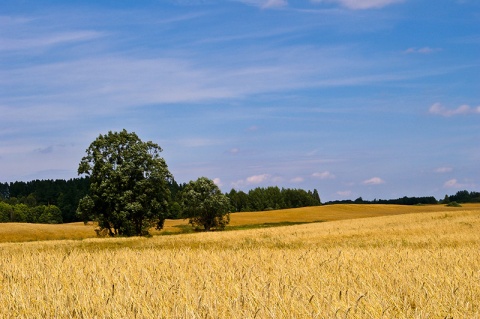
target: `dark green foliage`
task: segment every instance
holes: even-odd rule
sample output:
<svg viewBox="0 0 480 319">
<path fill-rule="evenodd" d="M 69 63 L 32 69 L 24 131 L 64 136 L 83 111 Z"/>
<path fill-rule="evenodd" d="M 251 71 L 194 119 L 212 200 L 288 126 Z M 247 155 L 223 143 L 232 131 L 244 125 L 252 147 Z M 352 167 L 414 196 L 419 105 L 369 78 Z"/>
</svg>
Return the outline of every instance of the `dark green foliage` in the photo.
<svg viewBox="0 0 480 319">
<path fill-rule="evenodd" d="M 202 227 L 207 231 L 215 229 L 223 229 L 230 222 L 229 214 L 231 206 L 229 198 L 223 194 L 221 192 L 217 185 L 215 185 L 213 181 L 205 177 L 201 177 L 195 181 L 192 181 L 187 184 L 182 193 L 181 202 L 183 213 L 183 217 L 189 219 L 189 223 L 196 228 Z"/>
<path fill-rule="evenodd" d="M 169 209 L 167 218 L 172 219 L 177 219 L 181 218 L 182 214 L 182 207 L 176 200 L 169 205 Z"/>
<path fill-rule="evenodd" d="M 455 201 L 452 201 L 448 203 L 444 206 L 451 207 L 461 207 L 461 205 Z"/>
<path fill-rule="evenodd" d="M 448 197 L 449 202 L 454 201 L 458 203 L 476 203 L 480 202 L 480 193 L 478 192 L 469 192 L 466 190 L 461 190 L 463 191 L 459 191 L 454 195 Z"/>
<path fill-rule="evenodd" d="M 300 189 L 289 189 L 274 187 L 263 188 L 259 187 L 249 191 L 248 194 L 242 191 L 231 190 L 227 195 L 230 199 L 235 212 L 259 211 L 294 208 L 321 205 L 320 198 L 317 190 L 311 191 L 307 191 Z"/>
<path fill-rule="evenodd" d="M 120 132 L 110 132 L 105 135 L 101 135 L 86 149 L 87 155 L 83 157 L 79 165 L 78 174 L 87 174 L 90 178 L 90 194 L 81 200 L 78 207 L 78 213 L 83 219 L 93 217 L 98 221 L 100 228 L 108 230 L 110 235 L 122 235 L 126 236 L 139 235 L 147 235 L 150 228 L 154 226 L 158 229 L 162 229 L 168 210 L 168 204 L 171 200 L 168 181 L 171 181 L 172 177 L 163 158 L 160 157 L 161 147 L 152 142 L 144 142 L 135 134 L 124 130 Z"/>
<path fill-rule="evenodd" d="M 0 201 L 0 222 L 4 223 L 5 222 L 10 222 L 13 216 L 13 206 L 7 203 L 3 202 Z"/>
<path fill-rule="evenodd" d="M 0 222 L 16 222 L 39 223 L 57 224 L 62 223 L 62 217 L 60 209 L 56 206 L 52 205 L 43 205 L 35 206 L 31 207 L 27 205 L 22 203 L 12 205 L 5 202 L 0 202 Z"/>
<path fill-rule="evenodd" d="M 8 199 L 10 196 L 10 192 L 8 183 L 0 183 L 0 201 Z"/>
<path fill-rule="evenodd" d="M 442 201 L 443 204 L 447 204 L 450 203 L 450 200 L 448 195 L 445 195 L 444 199 Z"/>
<path fill-rule="evenodd" d="M 243 212 L 250 211 L 249 202 L 249 197 L 245 192 L 232 189 L 227 195 L 230 199 L 233 211 L 236 212 Z"/>
<path fill-rule="evenodd" d="M 372 201 L 365 200 L 360 197 L 354 201 L 350 200 L 341 200 L 326 202 L 325 205 L 336 204 L 353 204 L 351 203 L 360 204 L 386 204 L 409 205 L 433 204 L 438 204 L 437 200 L 433 196 L 425 197 L 408 197 L 407 196 L 400 198 L 396 199 L 382 200 L 383 199 L 378 200 L 376 199 Z"/>
<path fill-rule="evenodd" d="M 30 207 L 54 205 L 60 209 L 63 222 L 70 222 L 79 221 L 76 215 L 76 210 L 79 200 L 88 193 L 89 183 L 89 178 L 77 178 L 68 180 L 35 180 L 27 182 L 14 182 L 9 184 L 5 183 L 2 187 L 4 196 L 4 201 L 10 204 L 14 205 L 22 203 Z"/>
</svg>

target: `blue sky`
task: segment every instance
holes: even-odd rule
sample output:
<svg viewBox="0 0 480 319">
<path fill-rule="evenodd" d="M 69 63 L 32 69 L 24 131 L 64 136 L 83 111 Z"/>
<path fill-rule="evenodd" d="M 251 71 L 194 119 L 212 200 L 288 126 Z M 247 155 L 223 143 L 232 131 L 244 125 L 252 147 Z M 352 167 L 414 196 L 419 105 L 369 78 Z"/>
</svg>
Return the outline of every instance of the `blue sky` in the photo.
<svg viewBox="0 0 480 319">
<path fill-rule="evenodd" d="M 392 198 L 407 196 L 434 196 L 438 198 L 464 189 L 480 190 L 480 3 L 474 0 L 263 0 L 62 1 L 4 0 L 0 4 L 0 181 L 5 182 L 76 177 L 78 165 L 88 146 L 100 134 L 125 129 L 136 132 L 143 140 L 153 140 L 164 149 L 163 155 L 177 181 L 184 182 L 204 176 L 214 179 L 223 191 L 273 186 L 318 190 L 322 200 Z"/>
</svg>

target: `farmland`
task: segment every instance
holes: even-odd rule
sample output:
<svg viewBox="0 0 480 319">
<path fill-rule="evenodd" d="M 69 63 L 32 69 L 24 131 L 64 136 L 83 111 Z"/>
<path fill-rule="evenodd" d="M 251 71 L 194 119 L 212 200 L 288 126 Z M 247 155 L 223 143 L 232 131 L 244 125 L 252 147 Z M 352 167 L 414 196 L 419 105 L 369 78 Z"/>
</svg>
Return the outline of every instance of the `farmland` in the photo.
<svg viewBox="0 0 480 319">
<path fill-rule="evenodd" d="M 284 223 L 301 223 L 324 222 L 341 220 L 415 213 L 447 211 L 452 213 L 453 208 L 435 205 L 417 206 L 387 205 L 337 205 L 309 207 L 271 211 L 238 213 L 231 214 L 230 228 L 248 227 L 253 225 L 260 226 L 267 224 L 272 225 Z M 0 242 L 16 242 L 73 239 L 95 238 L 95 225 L 91 223 L 85 225 L 81 222 L 57 225 L 20 223 L 0 223 Z M 183 232 L 189 229 L 187 220 L 166 220 L 163 231 L 150 230 L 153 235 L 157 235 Z M 480 208 L 480 205 L 467 204 L 467 207 Z"/>
<path fill-rule="evenodd" d="M 0 244 L 0 318 L 205 318 L 480 318 L 480 209 L 480 205 L 470 204 L 457 208 L 434 206 L 340 205 L 293 210 L 232 214 L 231 226 L 272 224 L 284 222 L 310 222 L 291 226 L 206 233 L 196 233 L 146 238 L 94 238 L 93 225 L 74 224 L 66 225 L 38 225 L 46 228 L 22 230 L 26 233 L 36 233 L 39 240 L 53 239 L 60 229 L 64 229 L 59 240 L 16 242 L 7 239 L 7 229 L 20 231 L 19 224 L 1 224 L 0 236 L 5 243 Z M 167 221 L 165 232 L 173 232 L 185 227 L 186 221 Z"/>
</svg>

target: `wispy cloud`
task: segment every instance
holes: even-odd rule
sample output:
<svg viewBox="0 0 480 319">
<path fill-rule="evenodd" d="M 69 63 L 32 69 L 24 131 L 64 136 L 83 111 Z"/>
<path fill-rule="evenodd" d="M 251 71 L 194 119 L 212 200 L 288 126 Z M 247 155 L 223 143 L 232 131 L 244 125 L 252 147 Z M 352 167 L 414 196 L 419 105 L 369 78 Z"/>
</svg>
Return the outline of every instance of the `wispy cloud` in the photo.
<svg viewBox="0 0 480 319">
<path fill-rule="evenodd" d="M 287 0 L 237 0 L 237 1 L 250 5 L 256 6 L 262 8 L 268 9 L 269 8 L 277 8 L 287 6 L 288 4 Z"/>
<path fill-rule="evenodd" d="M 434 103 L 429 109 L 429 114 L 440 115 L 445 117 L 449 117 L 457 115 L 474 114 L 480 114 L 480 106 L 474 107 L 469 107 L 471 106 L 465 104 L 460 106 L 455 109 L 448 109 L 440 104 L 441 103 Z"/>
<path fill-rule="evenodd" d="M 411 47 L 404 51 L 405 54 L 429 54 L 441 51 L 443 50 L 440 48 L 435 48 L 425 47 L 419 48 Z"/>
<path fill-rule="evenodd" d="M 241 151 L 237 148 L 233 148 L 229 150 L 228 153 L 232 155 L 236 155 Z"/>
<path fill-rule="evenodd" d="M 363 184 L 366 185 L 377 185 L 384 184 L 385 182 L 384 180 L 378 177 L 373 177 L 373 178 L 363 181 Z"/>
<path fill-rule="evenodd" d="M 254 175 L 250 176 L 245 179 L 239 180 L 232 182 L 232 186 L 236 188 L 241 187 L 260 184 L 267 181 L 271 178 L 271 174 L 260 174 L 258 175 Z"/>
<path fill-rule="evenodd" d="M 304 182 L 305 179 L 302 177 L 295 177 L 291 179 L 290 182 L 295 183 L 300 183 Z"/>
<path fill-rule="evenodd" d="M 248 184 L 258 184 L 263 182 L 267 180 L 270 176 L 269 174 L 263 174 L 259 175 L 256 175 L 248 177 L 246 180 Z"/>
<path fill-rule="evenodd" d="M 223 184 L 220 178 L 214 178 L 213 180 L 214 184 L 218 186 L 218 187 L 222 187 L 223 185 Z"/>
<path fill-rule="evenodd" d="M 13 68 L 3 71 L 5 76 L 0 78 L 0 84 L 8 94 L 0 95 L 0 105 L 11 107 L 12 116 L 17 110 L 17 106 L 38 108 L 39 105 L 51 105 L 51 111 L 42 113 L 44 117 L 65 113 L 65 110 L 81 109 L 85 114 L 117 114 L 119 110 L 150 104 L 185 103 L 248 97 L 252 95 L 318 87 L 336 87 L 361 85 L 391 81 L 402 81 L 428 74 L 426 70 L 410 73 L 391 72 L 388 61 L 377 61 L 373 67 L 370 62 L 353 55 L 350 47 L 328 47 L 318 48 L 310 46 L 274 49 L 260 45 L 255 54 L 240 49 L 226 60 L 223 55 L 219 55 L 214 64 L 211 57 L 188 58 L 184 54 L 176 58 L 162 57 L 147 59 L 143 57 L 102 54 L 73 61 L 52 62 L 31 67 Z M 65 36 L 62 40 L 87 38 L 96 36 L 89 33 Z M 232 67 L 228 59 L 234 59 L 238 62 Z M 249 130 L 255 130 L 257 126 L 252 126 Z M 28 94 L 24 91 L 28 88 Z"/>
<path fill-rule="evenodd" d="M 15 39 L 7 38 L 0 38 L 0 51 L 23 50 L 35 48 L 40 48 L 75 42 L 86 41 L 98 38 L 105 36 L 105 34 L 101 32 L 86 30 L 88 31 L 82 31 L 62 33 L 52 34 L 45 36 L 36 37 L 32 38 L 13 38 Z"/>
<path fill-rule="evenodd" d="M 437 173 L 447 173 L 453 171 L 453 168 L 449 167 L 438 167 L 440 168 L 436 168 L 435 171 Z"/>
<path fill-rule="evenodd" d="M 351 196 L 352 192 L 349 190 L 345 190 L 347 191 L 337 191 L 336 194 L 339 195 L 343 197 L 347 197 Z"/>
<path fill-rule="evenodd" d="M 353 10 L 376 9 L 384 7 L 392 4 L 399 3 L 403 2 L 405 0 L 310 0 L 314 3 L 337 3 L 349 9 Z"/>
<path fill-rule="evenodd" d="M 53 151 L 53 146 L 47 146 L 49 147 L 35 149 L 35 152 L 42 153 L 40 154 L 45 154 L 52 153 Z"/>
<path fill-rule="evenodd" d="M 325 172 L 316 172 L 312 174 L 312 177 L 324 180 L 327 179 L 335 179 L 336 177 L 335 175 L 328 171 L 323 171 Z"/>
<path fill-rule="evenodd" d="M 469 182 L 463 183 L 460 182 L 456 179 L 451 179 L 447 181 L 443 184 L 444 188 L 451 188 L 460 189 L 474 187 L 476 186 L 472 183 L 467 183 Z"/>
</svg>

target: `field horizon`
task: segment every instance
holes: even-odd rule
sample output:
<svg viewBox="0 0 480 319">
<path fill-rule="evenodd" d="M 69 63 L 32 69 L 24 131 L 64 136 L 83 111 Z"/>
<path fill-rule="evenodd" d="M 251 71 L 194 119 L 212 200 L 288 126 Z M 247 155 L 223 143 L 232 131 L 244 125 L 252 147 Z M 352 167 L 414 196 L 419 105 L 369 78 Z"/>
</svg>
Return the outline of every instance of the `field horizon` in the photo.
<svg viewBox="0 0 480 319">
<path fill-rule="evenodd" d="M 398 215 L 416 213 L 424 213 L 436 211 L 443 211 L 447 212 L 469 208 L 480 208 L 480 204 L 465 204 L 461 207 L 449 207 L 442 205 L 419 205 L 413 206 L 389 204 L 336 204 L 307 207 L 255 212 L 245 212 L 231 213 L 231 220 L 226 229 L 235 229 L 248 228 L 253 226 L 260 227 L 264 226 L 268 227 L 281 226 L 291 224 L 311 223 L 374 217 Z M 20 242 L 54 240 L 78 240 L 98 237 L 95 231 L 96 225 L 92 223 L 74 222 L 75 223 L 54 224 L 10 223 L 0 223 L 0 242 Z M 155 236 L 169 234 L 178 234 L 192 231 L 187 219 L 167 219 L 163 229 L 159 231 L 155 229 L 150 230 L 151 235 Z"/>
</svg>

